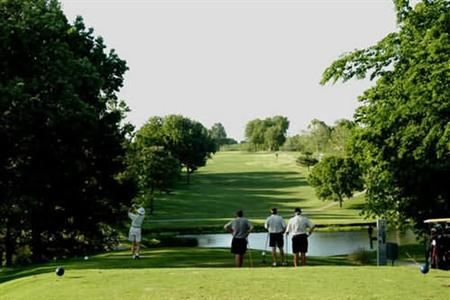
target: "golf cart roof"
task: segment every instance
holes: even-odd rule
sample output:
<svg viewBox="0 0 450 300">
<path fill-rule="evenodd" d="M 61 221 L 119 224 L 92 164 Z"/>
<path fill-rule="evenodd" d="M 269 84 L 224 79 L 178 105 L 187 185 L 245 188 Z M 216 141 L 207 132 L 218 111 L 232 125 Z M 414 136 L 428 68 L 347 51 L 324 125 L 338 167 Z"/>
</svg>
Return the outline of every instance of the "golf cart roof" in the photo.
<svg viewBox="0 0 450 300">
<path fill-rule="evenodd" d="M 450 223 L 450 218 L 441 218 L 437 219 L 428 219 L 423 222 L 425 223 Z"/>
</svg>

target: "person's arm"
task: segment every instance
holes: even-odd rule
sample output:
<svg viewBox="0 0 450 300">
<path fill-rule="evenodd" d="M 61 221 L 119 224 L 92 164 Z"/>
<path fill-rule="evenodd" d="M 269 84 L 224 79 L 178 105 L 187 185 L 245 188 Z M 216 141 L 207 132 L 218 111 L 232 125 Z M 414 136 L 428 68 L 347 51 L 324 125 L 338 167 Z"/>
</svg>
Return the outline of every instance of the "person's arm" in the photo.
<svg viewBox="0 0 450 300">
<path fill-rule="evenodd" d="M 316 226 L 316 225 L 312 223 L 312 222 L 308 220 L 309 226 L 309 232 L 308 236 L 310 236 L 313 232 Z"/>
<path fill-rule="evenodd" d="M 233 230 L 231 226 L 231 221 L 229 222 L 228 223 L 224 225 L 224 229 L 228 232 L 232 234 L 233 234 Z"/>
<path fill-rule="evenodd" d="M 289 222 L 286 227 L 285 232 L 286 236 L 287 235 L 289 234 L 290 226 L 290 222 Z"/>
<path fill-rule="evenodd" d="M 132 212 L 135 210 L 135 204 L 131 204 L 133 205 L 128 209 L 128 216 L 130 219 L 134 219 L 132 218 L 136 215 Z"/>
<path fill-rule="evenodd" d="M 268 224 L 269 218 L 267 218 L 265 222 L 264 227 L 267 231 L 268 229 Z"/>
<path fill-rule="evenodd" d="M 250 234 L 250 233 L 253 229 L 254 228 L 251 222 L 249 222 L 249 228 L 247 232 L 247 235 Z"/>
</svg>

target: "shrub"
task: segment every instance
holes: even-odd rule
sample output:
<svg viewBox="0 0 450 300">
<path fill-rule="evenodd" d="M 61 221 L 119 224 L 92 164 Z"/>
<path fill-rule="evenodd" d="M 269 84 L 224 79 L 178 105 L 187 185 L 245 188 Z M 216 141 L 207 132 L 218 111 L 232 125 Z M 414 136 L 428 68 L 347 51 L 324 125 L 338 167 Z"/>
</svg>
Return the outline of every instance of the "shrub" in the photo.
<svg viewBox="0 0 450 300">
<path fill-rule="evenodd" d="M 358 248 L 358 249 L 354 251 L 348 255 L 348 259 L 353 263 L 359 265 L 366 265 L 370 263 L 371 259 L 371 252 L 363 248 Z"/>
</svg>

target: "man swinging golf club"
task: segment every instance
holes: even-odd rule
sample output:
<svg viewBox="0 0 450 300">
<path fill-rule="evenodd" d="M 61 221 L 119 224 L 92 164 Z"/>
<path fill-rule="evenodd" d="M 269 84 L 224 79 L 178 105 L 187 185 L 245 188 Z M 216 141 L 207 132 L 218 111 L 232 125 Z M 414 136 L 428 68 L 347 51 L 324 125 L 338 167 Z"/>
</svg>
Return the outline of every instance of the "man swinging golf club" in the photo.
<svg viewBox="0 0 450 300">
<path fill-rule="evenodd" d="M 223 228 L 233 235 L 231 247 L 231 253 L 235 254 L 235 263 L 236 267 L 242 267 L 243 263 L 244 255 L 247 250 L 247 238 L 253 227 L 249 220 L 243 217 L 243 211 L 239 209 L 236 213 L 236 218 L 225 225 Z"/>
<path fill-rule="evenodd" d="M 129 209 L 128 214 L 129 217 L 132 221 L 131 226 L 129 232 L 129 241 L 133 244 L 131 245 L 132 259 L 138 259 L 140 258 L 139 254 L 141 238 L 141 229 L 142 225 L 145 215 L 145 210 L 143 207 L 139 207 L 137 210 L 135 204 Z"/>
<path fill-rule="evenodd" d="M 277 214 L 277 208 L 273 207 L 275 208 L 271 208 L 271 216 L 268 217 L 265 222 L 264 227 L 268 230 L 269 234 L 269 246 L 272 247 L 272 265 L 277 267 L 277 261 L 276 248 L 278 247 L 280 253 L 281 261 L 282 266 L 287 264 L 286 263 L 283 249 L 284 245 L 283 234 L 286 228 L 286 224 L 283 218 Z"/>
<path fill-rule="evenodd" d="M 294 256 L 293 262 L 296 268 L 299 264 L 299 252 L 301 256 L 301 262 L 302 266 L 306 266 L 306 255 L 308 248 L 308 237 L 313 233 L 315 226 L 309 219 L 301 215 L 302 212 L 300 208 L 294 208 L 295 215 L 289 221 L 286 230 L 286 236 L 291 232 L 293 234 L 292 239 L 292 249 Z"/>
</svg>

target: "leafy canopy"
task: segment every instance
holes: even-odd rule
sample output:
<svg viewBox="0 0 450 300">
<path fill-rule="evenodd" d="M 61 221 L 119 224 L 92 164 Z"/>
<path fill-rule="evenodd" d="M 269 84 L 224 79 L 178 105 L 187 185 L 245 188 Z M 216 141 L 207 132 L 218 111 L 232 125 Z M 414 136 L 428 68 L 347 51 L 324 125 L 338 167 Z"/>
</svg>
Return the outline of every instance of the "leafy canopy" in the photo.
<svg viewBox="0 0 450 300">
<path fill-rule="evenodd" d="M 397 11 L 398 31 L 388 35 L 374 46 L 346 54 L 334 62 L 323 74 L 322 83 L 333 81 L 369 77 L 377 80 L 375 85 L 366 91 L 360 98 L 362 104 L 355 114 L 355 120 L 361 126 L 351 144 L 351 154 L 364 168 L 367 185 L 367 214 L 386 217 L 401 222 L 411 218 L 419 228 L 425 218 L 444 217 L 450 210 L 450 190 L 447 185 L 450 173 L 450 2 L 445 0 L 421 1 L 412 9 L 410 1 L 396 0 L 395 4 Z"/>
<path fill-rule="evenodd" d="M 344 201 L 344 197 L 351 198 L 355 190 L 363 190 L 363 183 L 361 171 L 357 164 L 352 159 L 335 156 L 327 156 L 314 166 L 308 177 L 308 181 L 311 186 L 314 187 L 317 195 L 320 199 L 338 201 L 340 206 L 342 207 L 342 202 Z"/>
<path fill-rule="evenodd" d="M 125 104 L 117 100 L 116 93 L 122 85 L 123 75 L 127 69 L 126 63 L 112 50 L 106 51 L 106 46 L 100 37 L 93 37 L 93 29 L 86 29 L 82 19 L 78 17 L 73 24 L 69 24 L 57 1 L 37 0 L 2 0 L 0 4 L 0 138 L 2 142 L 0 149 L 0 237 L 0 249 L 5 248 L 7 263 L 11 263 L 14 255 L 19 249 L 29 247 L 34 260 L 45 259 L 103 249 L 113 244 L 113 226 L 121 220 L 120 208 L 132 197 L 132 187 L 128 188 L 125 182 L 119 183 L 114 176 L 123 169 L 124 143 L 131 127 L 127 125 L 120 125 L 126 111 Z"/>
</svg>

